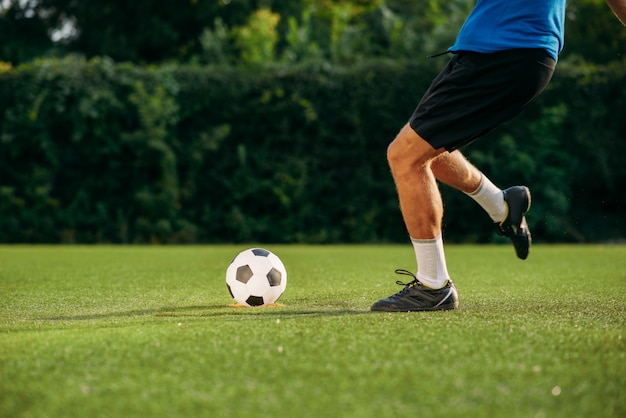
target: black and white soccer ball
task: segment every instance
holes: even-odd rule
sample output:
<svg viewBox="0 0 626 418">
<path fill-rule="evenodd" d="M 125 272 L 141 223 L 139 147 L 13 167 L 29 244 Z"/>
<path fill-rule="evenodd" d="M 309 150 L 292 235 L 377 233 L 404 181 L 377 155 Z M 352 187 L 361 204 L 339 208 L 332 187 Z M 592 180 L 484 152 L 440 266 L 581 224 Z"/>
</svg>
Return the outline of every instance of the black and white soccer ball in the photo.
<svg viewBox="0 0 626 418">
<path fill-rule="evenodd" d="M 243 251 L 236 256 L 228 267 L 226 274 L 226 283 L 231 296 L 240 304 L 244 306 L 260 306 L 275 303 L 286 289 L 287 281 L 287 272 L 281 260 L 273 253 L 263 248 L 252 248 Z"/>
</svg>

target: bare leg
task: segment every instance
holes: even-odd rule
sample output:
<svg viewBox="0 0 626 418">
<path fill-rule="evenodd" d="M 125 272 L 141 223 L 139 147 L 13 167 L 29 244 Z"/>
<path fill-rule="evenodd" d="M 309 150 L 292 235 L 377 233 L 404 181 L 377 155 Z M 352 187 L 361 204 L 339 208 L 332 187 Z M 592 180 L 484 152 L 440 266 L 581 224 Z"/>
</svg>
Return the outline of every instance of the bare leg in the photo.
<svg viewBox="0 0 626 418">
<path fill-rule="evenodd" d="M 468 194 L 473 192 L 479 187 L 482 177 L 482 173 L 465 158 L 460 151 L 457 150 L 450 153 L 444 152 L 434 159 L 431 164 L 432 171 L 438 180 L 463 192 Z"/>
<path fill-rule="evenodd" d="M 406 124 L 390 145 L 388 151 L 388 159 L 398 192 L 402 214 L 408 231 L 411 237 L 417 239 L 431 239 L 441 234 L 441 225 L 443 214 L 443 206 L 436 179 L 466 193 L 472 193 L 479 187 L 482 176 L 481 172 L 475 167 L 458 151 L 450 153 L 444 150 L 436 150 Z"/>
<path fill-rule="evenodd" d="M 504 203 L 503 192 L 486 177 L 475 167 L 458 151 L 458 150 L 450 153 L 443 153 L 434 159 L 431 165 L 433 172 L 438 180 L 465 193 L 473 199 L 484 209 L 494 222 L 501 222 L 507 215 L 507 209 Z"/>
<path fill-rule="evenodd" d="M 387 298 L 380 300 L 372 305 L 372 311 L 414 311 L 455 309 L 458 305 L 458 297 L 456 289 L 450 279 L 446 266 L 441 229 L 443 206 L 432 164 L 446 150 L 436 150 L 416 133 L 409 125 L 405 125 L 388 148 L 388 159 L 399 197 L 401 210 L 415 253 L 417 264 L 417 274 L 399 270 L 395 272 L 414 277 L 414 281 L 406 284 L 403 290 Z M 442 168 L 452 179 L 454 170 L 446 170 Z M 439 165 L 446 167 L 445 160 L 441 160 Z M 454 165 L 456 160 L 449 160 Z"/>
<path fill-rule="evenodd" d="M 431 167 L 432 160 L 443 152 L 443 150 L 436 150 L 424 140 L 407 124 L 403 128 L 388 148 L 387 156 L 399 197 L 400 206 L 404 221 L 410 236 L 416 239 L 433 239 L 441 233 L 441 225 L 443 213 L 443 206 L 436 179 Z"/>
</svg>

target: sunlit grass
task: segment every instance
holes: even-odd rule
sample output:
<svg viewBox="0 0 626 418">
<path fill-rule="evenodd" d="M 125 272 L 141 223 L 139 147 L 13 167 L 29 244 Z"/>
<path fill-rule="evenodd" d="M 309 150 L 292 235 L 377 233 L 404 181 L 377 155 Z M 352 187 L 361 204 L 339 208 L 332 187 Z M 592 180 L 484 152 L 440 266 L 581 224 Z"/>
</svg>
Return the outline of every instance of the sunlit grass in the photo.
<svg viewBox="0 0 626 418">
<path fill-rule="evenodd" d="M 61 416 L 65 417 L 132 416 L 192 416 L 229 417 L 260 416 L 413 417 L 417 416 L 626 417 L 626 246 L 535 246 L 526 262 L 517 260 L 510 246 L 447 246 L 449 269 L 459 291 L 460 307 L 457 311 L 426 313 L 369 313 L 371 303 L 396 291 L 394 268 L 415 269 L 410 246 L 265 246 L 281 257 L 289 273 L 288 288 L 276 307 L 234 308 L 223 279 L 228 263 L 244 246 L 154 247 L 0 246 L 0 416 Z"/>
</svg>

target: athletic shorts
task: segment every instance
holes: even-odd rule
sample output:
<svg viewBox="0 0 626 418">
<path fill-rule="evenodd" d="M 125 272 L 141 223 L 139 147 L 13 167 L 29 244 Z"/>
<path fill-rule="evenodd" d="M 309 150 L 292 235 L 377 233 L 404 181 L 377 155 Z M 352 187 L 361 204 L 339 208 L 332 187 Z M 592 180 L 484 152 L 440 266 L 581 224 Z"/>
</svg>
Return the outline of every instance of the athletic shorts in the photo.
<svg viewBox="0 0 626 418">
<path fill-rule="evenodd" d="M 520 113 L 532 100 L 540 94 L 550 81 L 557 62 L 543 49 L 516 49 L 493 53 L 457 52 L 434 80 L 419 103 L 409 122 L 414 131 L 436 149 L 444 148 L 450 151 L 464 147 Z"/>
</svg>

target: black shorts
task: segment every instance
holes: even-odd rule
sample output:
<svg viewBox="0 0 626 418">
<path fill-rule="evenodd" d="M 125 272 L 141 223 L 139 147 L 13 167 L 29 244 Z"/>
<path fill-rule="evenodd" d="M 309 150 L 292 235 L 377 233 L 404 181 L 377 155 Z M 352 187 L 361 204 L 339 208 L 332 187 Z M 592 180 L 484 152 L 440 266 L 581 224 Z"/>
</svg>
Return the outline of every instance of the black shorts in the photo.
<svg viewBox="0 0 626 418">
<path fill-rule="evenodd" d="M 419 103 L 410 120 L 410 126 L 425 140 L 436 149 L 445 148 L 449 151 L 463 147 L 519 114 L 532 100 L 540 94 L 550 81 L 557 62 L 543 49 L 517 49 L 488 54 L 471 52 L 459 52 L 454 55 L 432 83 Z"/>
</svg>

